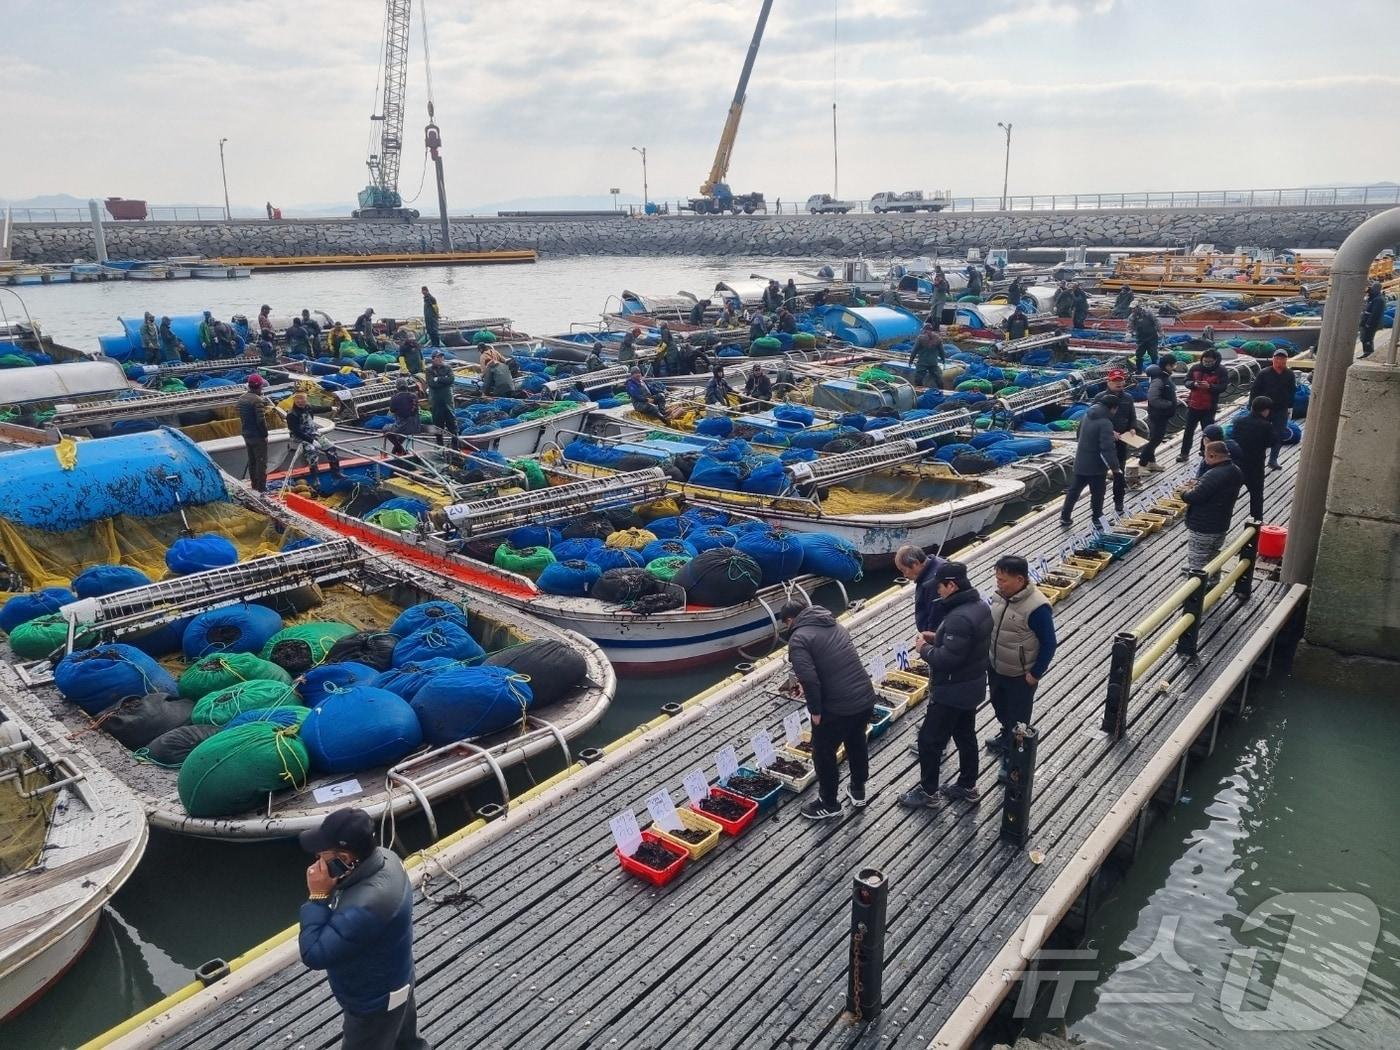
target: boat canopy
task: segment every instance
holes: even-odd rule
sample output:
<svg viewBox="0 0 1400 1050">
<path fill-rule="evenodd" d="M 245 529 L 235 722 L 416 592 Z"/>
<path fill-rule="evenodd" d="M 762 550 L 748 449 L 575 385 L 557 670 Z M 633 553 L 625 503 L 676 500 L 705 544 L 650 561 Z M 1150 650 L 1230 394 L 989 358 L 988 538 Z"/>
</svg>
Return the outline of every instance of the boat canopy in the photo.
<svg viewBox="0 0 1400 1050">
<path fill-rule="evenodd" d="M 624 290 L 621 295 L 622 306 L 621 311 L 623 315 L 638 313 L 650 314 L 667 310 L 676 310 L 688 312 L 698 300 L 694 294 L 682 291 L 669 295 L 639 293 L 629 290 Z"/>
<path fill-rule="evenodd" d="M 851 307 L 831 306 L 822 311 L 822 320 L 825 327 L 839 338 L 861 347 L 883 346 L 912 339 L 922 327 L 921 319 L 908 311 L 892 307 Z"/>
<path fill-rule="evenodd" d="M 52 365 L 46 365 L 6 370 L 0 404 L 15 404 L 37 401 L 47 401 L 129 390 L 130 386 L 120 364 L 111 360 L 91 360 Z"/>
<path fill-rule="evenodd" d="M 766 278 L 752 278 L 736 279 L 717 282 L 714 291 L 721 298 L 735 302 L 736 307 L 759 305 L 769 282 Z"/>
<path fill-rule="evenodd" d="M 1012 313 L 1014 308 L 1008 304 L 977 303 L 957 303 L 956 308 L 956 324 L 972 328 L 999 328 L 1007 317 Z"/>
</svg>

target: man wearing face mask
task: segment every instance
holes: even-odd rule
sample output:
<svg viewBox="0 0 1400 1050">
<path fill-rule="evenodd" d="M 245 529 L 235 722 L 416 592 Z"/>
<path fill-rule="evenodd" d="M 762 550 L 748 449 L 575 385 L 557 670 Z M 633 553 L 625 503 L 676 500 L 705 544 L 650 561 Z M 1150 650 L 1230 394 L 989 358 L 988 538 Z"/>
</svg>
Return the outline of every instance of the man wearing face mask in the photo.
<svg viewBox="0 0 1400 1050">
<path fill-rule="evenodd" d="M 371 817 L 359 809 L 347 808 L 330 813 L 318 828 L 300 834 L 301 847 L 318 858 L 305 872 L 309 899 L 301 906 L 299 944 L 301 959 L 311 969 L 325 969 L 332 992 L 343 1010 L 343 1050 L 430 1050 L 430 1045 L 417 1034 L 413 982 L 412 886 L 398 856 L 376 844 Z"/>
</svg>

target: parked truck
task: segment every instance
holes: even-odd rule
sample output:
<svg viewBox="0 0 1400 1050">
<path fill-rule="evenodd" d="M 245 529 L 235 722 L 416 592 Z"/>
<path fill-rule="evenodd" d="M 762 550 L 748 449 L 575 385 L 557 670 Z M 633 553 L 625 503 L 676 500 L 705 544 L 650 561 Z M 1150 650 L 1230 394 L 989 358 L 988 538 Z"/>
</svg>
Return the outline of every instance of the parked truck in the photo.
<svg viewBox="0 0 1400 1050">
<path fill-rule="evenodd" d="M 855 209 L 856 205 L 854 202 L 835 198 L 830 194 L 822 193 L 810 196 L 806 203 L 807 210 L 813 215 L 827 213 L 846 214 Z"/>
<path fill-rule="evenodd" d="M 901 192 L 885 191 L 875 194 L 870 201 L 871 210 L 878 214 L 889 212 L 912 213 L 925 210 L 936 212 L 941 211 L 951 203 L 951 191 L 935 191 L 928 195 L 919 190 Z"/>
</svg>

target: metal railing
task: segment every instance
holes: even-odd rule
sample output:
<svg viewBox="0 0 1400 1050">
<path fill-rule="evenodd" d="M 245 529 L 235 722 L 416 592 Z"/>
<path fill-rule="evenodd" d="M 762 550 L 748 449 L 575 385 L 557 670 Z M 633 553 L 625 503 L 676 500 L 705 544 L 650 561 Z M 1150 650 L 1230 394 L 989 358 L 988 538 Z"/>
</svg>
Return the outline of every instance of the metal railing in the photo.
<svg viewBox="0 0 1400 1050">
<path fill-rule="evenodd" d="M 173 206 L 147 206 L 145 219 L 114 219 L 103 210 L 103 222 L 198 221 L 220 221 L 226 217 L 222 206 Z M 62 223 L 91 222 L 87 207 L 75 208 L 17 208 L 7 209 L 16 223 Z"/>
<path fill-rule="evenodd" d="M 1245 600 L 1252 594 L 1253 571 L 1258 559 L 1258 542 L 1261 522 L 1249 522 L 1242 532 L 1201 569 L 1191 570 L 1188 579 L 1163 602 L 1130 630 L 1117 634 L 1113 642 L 1102 728 L 1116 742 L 1126 731 L 1128 708 L 1134 683 L 1143 676 L 1174 646 L 1177 655 L 1188 658 L 1196 657 L 1200 626 L 1206 614 L 1228 591 Z M 1139 653 L 1139 647 L 1160 630 L 1177 611 L 1181 613 L 1164 633 Z M 1230 571 L 1222 573 L 1225 565 L 1238 554 L 1238 559 Z"/>
</svg>

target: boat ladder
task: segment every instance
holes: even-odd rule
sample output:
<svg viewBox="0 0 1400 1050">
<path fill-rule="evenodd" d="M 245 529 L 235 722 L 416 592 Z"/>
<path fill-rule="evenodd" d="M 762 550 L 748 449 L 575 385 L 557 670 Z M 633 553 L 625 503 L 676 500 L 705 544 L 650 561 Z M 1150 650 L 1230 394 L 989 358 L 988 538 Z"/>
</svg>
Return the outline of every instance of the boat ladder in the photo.
<svg viewBox="0 0 1400 1050">
<path fill-rule="evenodd" d="M 1020 339 L 1004 341 L 998 344 L 996 350 L 998 356 L 1003 356 L 1022 353 L 1030 350 L 1051 346 L 1068 341 L 1069 337 L 1067 330 L 1041 333 L 1025 336 Z"/>
<path fill-rule="evenodd" d="M 618 366 L 545 382 L 543 391 L 555 395 L 580 387 L 586 392 L 624 385 L 628 377 L 629 368 Z"/>
<path fill-rule="evenodd" d="M 59 403 L 48 426 L 58 430 L 82 427 L 150 416 L 161 416 L 233 406 L 245 391 L 240 387 L 222 387 L 213 389 L 182 392 L 157 392 L 141 393 L 128 397 L 74 404 Z"/>
<path fill-rule="evenodd" d="M 625 503 L 638 503 L 661 498 L 667 491 L 667 476 L 659 467 L 588 479 L 548 488 L 449 506 L 444 511 L 446 518 L 463 537 L 506 530 L 533 523 L 578 515 L 585 512 Z"/>
<path fill-rule="evenodd" d="M 785 471 L 794 486 L 813 486 L 823 488 L 851 478 L 867 474 L 875 470 L 921 458 L 923 452 L 914 441 L 906 438 L 834 455 L 813 461 L 792 463 L 785 466 Z"/>
</svg>

